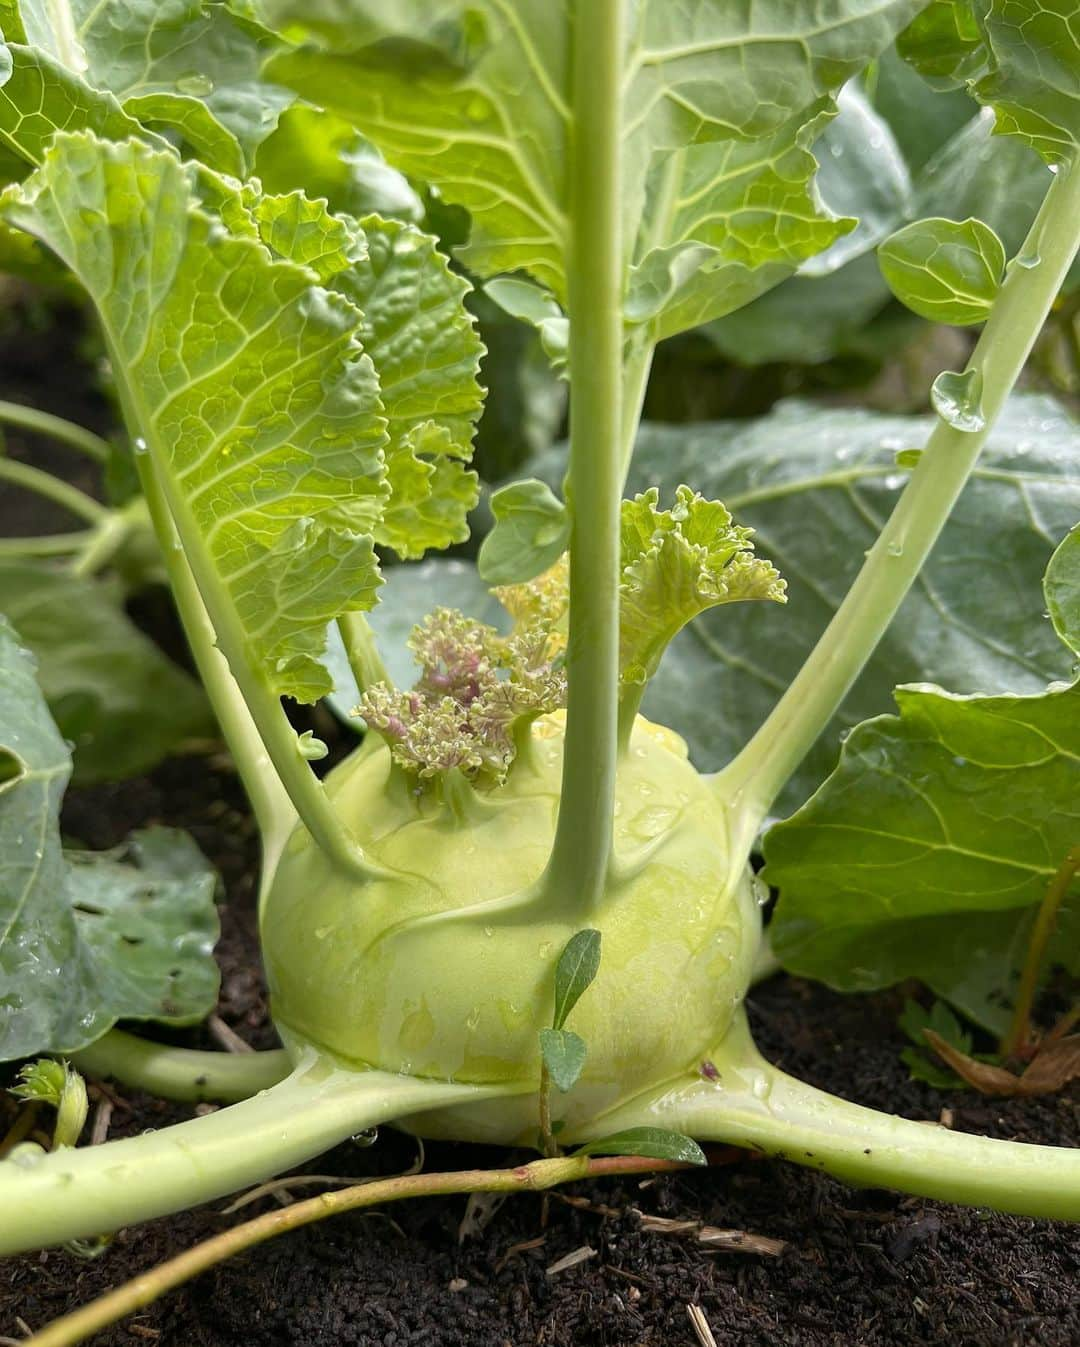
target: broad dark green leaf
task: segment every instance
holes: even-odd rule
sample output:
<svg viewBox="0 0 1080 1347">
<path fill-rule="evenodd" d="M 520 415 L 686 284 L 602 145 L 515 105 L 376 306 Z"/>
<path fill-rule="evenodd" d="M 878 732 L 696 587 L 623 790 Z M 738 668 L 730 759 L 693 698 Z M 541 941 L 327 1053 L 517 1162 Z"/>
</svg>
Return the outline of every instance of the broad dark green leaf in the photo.
<svg viewBox="0 0 1080 1347">
<path fill-rule="evenodd" d="M 1075 685 L 1031 696 L 961 697 L 935 689 L 912 686 L 896 689 L 899 716 L 882 716 L 855 729 L 844 744 L 838 769 L 800 812 L 765 835 L 766 879 L 782 893 L 771 928 L 773 950 L 787 969 L 846 990 L 869 990 L 915 976 L 990 1028 L 1001 1027 L 987 985 L 1007 994 L 1019 935 L 1080 830 L 1080 690 Z M 1065 945 L 1069 923 L 1059 930 L 1054 953 L 1075 963 L 1078 951 Z M 985 962 L 996 963 L 996 976 L 988 979 Z"/>
<path fill-rule="evenodd" d="M 931 321 L 959 325 L 981 323 L 987 318 L 1004 276 L 1006 256 L 1002 242 L 991 228 L 976 218 L 958 222 L 940 218 L 917 220 L 891 235 L 878 249 L 878 262 L 893 294 L 916 314 Z"/>
<path fill-rule="evenodd" d="M 642 428 L 629 482 L 631 491 L 656 482 L 665 493 L 683 481 L 724 502 L 740 521 L 756 529 L 755 544 L 779 569 L 788 583 L 788 604 L 728 606 L 700 616 L 673 642 L 645 698 L 644 712 L 687 737 L 699 768 L 715 770 L 731 758 L 762 720 L 791 680 L 843 597 L 908 476 L 894 465 L 897 451 L 923 447 L 933 420 L 786 404 L 759 422 Z M 1068 676 L 1070 661 L 1048 622 L 1040 620 L 1031 603 L 1053 548 L 1080 515 L 1080 428 L 1049 398 L 1014 397 L 992 432 L 979 467 L 956 507 L 924 571 L 840 712 L 792 781 L 779 806 L 785 813 L 806 799 L 835 763 L 840 734 L 860 721 L 889 709 L 896 682 L 928 679 L 961 691 L 1040 691 L 1051 678 Z M 561 462 L 538 474 L 557 481 Z"/>
<path fill-rule="evenodd" d="M 567 1093 L 573 1088 L 581 1074 L 586 1060 L 587 1048 L 583 1038 L 569 1030 L 545 1028 L 539 1034 L 541 1053 L 551 1079 L 560 1092 Z"/>
<path fill-rule="evenodd" d="M 554 564 L 565 551 L 569 543 L 570 521 L 565 505 L 556 497 L 548 485 L 534 478 L 513 483 L 494 492 L 489 501 L 495 524 L 483 541 L 478 558 L 478 568 L 483 579 L 491 585 L 509 585 L 529 581 Z"/>
<path fill-rule="evenodd" d="M 124 612 L 122 592 L 110 583 L 79 578 L 65 571 L 29 561 L 1 561 L 0 566 L 0 607 L 38 661 L 38 681 L 60 733 L 73 747 L 77 783 L 122 779 L 145 771 L 187 739 L 215 734 L 214 723 L 201 687 L 134 626 Z"/>
<path fill-rule="evenodd" d="M 624 96 L 627 237 L 632 270 L 627 315 L 658 338 L 745 304 L 851 226 L 824 212 L 811 184 L 815 166 L 807 145 L 832 112 L 831 95 L 890 41 L 918 10 L 919 0 L 836 0 L 825 23 L 814 0 L 793 0 L 779 17 L 723 0 L 692 4 L 650 0 L 632 10 Z M 480 276 L 526 270 L 561 303 L 565 299 L 572 6 L 531 0 L 508 8 L 501 0 L 441 0 L 437 6 L 370 0 L 344 7 L 329 0 L 264 0 L 271 23 L 313 43 L 271 61 L 269 74 L 351 120 L 405 173 L 429 180 L 473 217 L 465 261 Z"/>
<path fill-rule="evenodd" d="M 42 1052 L 69 1052 L 88 1045 L 121 1018 L 158 1019 L 173 1023 L 194 1023 L 209 1011 L 216 1000 L 218 977 L 211 953 L 218 929 L 214 903 L 215 875 L 186 834 L 157 828 L 131 838 L 126 861 L 111 853 L 61 851 L 58 810 L 71 767 L 69 751 L 51 719 L 34 680 L 34 663 L 4 619 L 0 621 L 0 848 L 0 1060 L 12 1060 Z"/>
<path fill-rule="evenodd" d="M 580 1155 L 632 1155 L 693 1165 L 707 1165 L 707 1158 L 696 1142 L 682 1134 L 659 1128 L 646 1126 L 628 1129 L 608 1137 L 589 1142 L 573 1153 Z"/>
<path fill-rule="evenodd" d="M 580 931 L 570 938 L 560 956 L 555 971 L 555 994 L 552 1027 L 557 1030 L 561 1030 L 573 1008 L 594 979 L 598 971 L 601 954 L 601 933 L 594 929 L 588 928 Z"/>
<path fill-rule="evenodd" d="M 772 947 L 786 968 L 845 990 L 869 990 L 915 976 L 988 1028 L 1000 1031 L 1034 912 L 1080 834 L 1080 683 L 1055 683 L 1032 695 L 959 696 L 925 684 L 899 687 L 895 695 L 900 716 L 882 716 L 857 727 L 845 742 L 837 768 L 806 806 L 765 834 L 766 880 L 781 892 L 770 930 Z M 1050 957 L 1074 970 L 1080 967 L 1080 883 L 1050 938 Z M 1080 582 L 1080 551 L 1071 547 L 1055 557 L 1054 571 L 1075 586 Z"/>
</svg>

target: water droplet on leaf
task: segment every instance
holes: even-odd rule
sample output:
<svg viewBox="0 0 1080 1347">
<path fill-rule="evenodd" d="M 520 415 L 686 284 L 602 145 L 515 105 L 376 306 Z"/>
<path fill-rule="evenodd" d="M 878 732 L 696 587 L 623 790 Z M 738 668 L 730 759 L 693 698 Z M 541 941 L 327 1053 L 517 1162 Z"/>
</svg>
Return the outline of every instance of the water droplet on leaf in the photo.
<svg viewBox="0 0 1080 1347">
<path fill-rule="evenodd" d="M 210 77 L 200 72 L 194 72 L 180 78 L 176 82 L 176 86 L 179 92 L 196 97 L 206 97 L 214 91 L 214 82 Z"/>
</svg>

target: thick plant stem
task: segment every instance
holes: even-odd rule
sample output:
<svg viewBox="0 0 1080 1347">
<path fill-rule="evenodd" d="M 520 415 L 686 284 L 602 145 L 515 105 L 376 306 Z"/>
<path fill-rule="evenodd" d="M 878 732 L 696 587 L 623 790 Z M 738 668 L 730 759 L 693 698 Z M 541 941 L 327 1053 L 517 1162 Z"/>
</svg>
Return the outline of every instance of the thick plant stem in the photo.
<svg viewBox="0 0 1080 1347">
<path fill-rule="evenodd" d="M 741 1012 L 722 1044 L 709 1056 L 718 1073 L 716 1081 L 693 1078 L 645 1101 L 640 1099 L 603 1117 L 603 1134 L 633 1126 L 656 1125 L 682 1132 L 699 1140 L 732 1144 L 823 1171 L 853 1185 L 891 1188 L 914 1195 L 1035 1217 L 1080 1220 L 1080 1149 L 1024 1144 L 959 1133 L 937 1125 L 895 1117 L 839 1099 L 786 1075 L 759 1056 Z"/>
<path fill-rule="evenodd" d="M 362 613 L 346 613 L 336 620 L 348 661 L 359 690 L 363 692 L 379 683 L 393 684 L 380 654 L 374 632 Z"/>
<path fill-rule="evenodd" d="M 110 446 L 105 440 L 83 427 L 59 417 L 15 403 L 0 399 L 0 424 L 10 424 L 64 443 L 95 460 L 103 463 L 109 458 Z"/>
<path fill-rule="evenodd" d="M 298 817 L 277 775 L 252 716 L 221 652 L 217 648 L 217 639 L 155 476 L 141 454 L 139 464 L 144 496 L 169 579 L 172 593 L 196 667 L 240 776 L 259 827 L 263 851 L 263 883 L 272 872 L 281 850 Z"/>
<path fill-rule="evenodd" d="M 289 1055 L 284 1049 L 249 1053 L 232 1053 L 181 1049 L 153 1042 L 114 1028 L 91 1046 L 71 1055 L 72 1064 L 81 1072 L 97 1078 L 110 1077 L 129 1087 L 144 1090 L 154 1095 L 183 1102 L 215 1101 L 233 1103 L 250 1097 L 277 1084 L 288 1076 L 292 1069 Z"/>
<path fill-rule="evenodd" d="M 684 1169 L 686 1165 L 630 1156 L 602 1158 L 570 1157 L 540 1160 L 511 1169 L 477 1170 L 405 1176 L 362 1184 L 337 1192 L 324 1193 L 283 1210 L 273 1210 L 203 1242 L 52 1324 L 27 1340 L 24 1347 L 69 1347 L 156 1300 L 162 1295 L 225 1260 L 280 1235 L 337 1214 L 406 1199 L 473 1192 L 542 1192 L 562 1183 L 611 1175 L 626 1176 Z"/>
<path fill-rule="evenodd" d="M 1001 1053 L 1006 1056 L 1013 1056 L 1026 1045 L 1030 1032 L 1031 1013 L 1048 944 L 1053 933 L 1061 906 L 1080 868 L 1080 843 L 1070 850 L 1049 883 L 1045 897 L 1039 908 L 1031 936 L 1016 995 L 1013 1014 L 1009 1029 L 1001 1043 Z"/>
<path fill-rule="evenodd" d="M 490 1097 L 501 1090 L 449 1084 L 383 1073 L 343 1070 L 310 1052 L 286 1080 L 246 1101 L 162 1130 L 96 1146 L 52 1152 L 27 1168 L 10 1161 L 0 1166 L 0 1256 L 104 1233 L 203 1203 L 272 1177 L 319 1154 L 353 1134 L 404 1115 Z"/>
<path fill-rule="evenodd" d="M 108 509 L 80 490 L 43 470 L 10 458 L 0 457 L 0 478 L 49 499 L 80 518 L 98 526 L 111 515 Z"/>
<path fill-rule="evenodd" d="M 617 741 L 619 525 L 622 479 L 622 372 L 621 88 L 624 48 L 624 0 L 593 0 L 578 7 L 574 41 L 573 99 L 575 139 L 572 149 L 568 291 L 571 393 L 567 495 L 571 518 L 570 612 L 567 657 L 568 693 L 564 767 L 557 829 L 544 886 L 550 902 L 585 913 L 603 891 L 611 856 Z"/>
<path fill-rule="evenodd" d="M 716 790 L 727 800 L 739 798 L 749 840 L 787 780 L 828 723 L 885 632 L 931 550 L 977 460 L 984 441 L 1014 385 L 1049 312 L 1080 243 L 1080 165 L 1057 173 L 1019 255 L 1038 256 L 1035 267 L 1011 267 L 966 369 L 981 386 L 982 430 L 965 432 L 941 420 L 934 429 L 910 481 L 848 593 L 808 659 L 775 708 L 741 753 L 715 779 Z"/>
</svg>

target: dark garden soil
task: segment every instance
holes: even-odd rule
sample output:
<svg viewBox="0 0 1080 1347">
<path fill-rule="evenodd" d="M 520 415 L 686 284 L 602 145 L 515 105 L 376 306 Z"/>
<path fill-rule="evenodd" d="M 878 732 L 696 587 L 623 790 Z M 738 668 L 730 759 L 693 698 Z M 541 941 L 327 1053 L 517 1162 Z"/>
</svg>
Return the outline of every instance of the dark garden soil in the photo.
<svg viewBox="0 0 1080 1347">
<path fill-rule="evenodd" d="M 964 1347 L 1076 1347 L 1080 1342 L 1080 1235 L 1076 1227 L 973 1212 L 875 1190 L 856 1191 L 790 1164 L 749 1160 L 656 1180 L 586 1183 L 547 1200 L 532 1195 L 506 1201 L 478 1236 L 458 1240 L 466 1198 L 432 1199 L 334 1219 L 272 1242 L 223 1265 L 94 1340 L 103 1345 L 180 1347 L 529 1347 L 533 1344 L 690 1347 L 697 1342 L 686 1307 L 700 1305 L 719 1347 L 897 1347 L 929 1343 Z M 750 1010 L 756 1037 L 767 1055 L 797 1076 L 860 1103 L 986 1135 L 1080 1146 L 1080 1090 L 1034 1101 L 992 1101 L 967 1093 L 946 1094 L 909 1080 L 895 1023 L 900 994 L 848 998 L 781 976 L 754 991 Z M 224 757 L 171 759 L 146 779 L 70 792 L 63 819 L 68 835 L 93 848 L 115 845 L 134 827 L 158 822 L 188 828 L 223 876 L 220 1019 L 254 1047 L 273 1046 L 252 910 L 257 841 L 238 785 Z M 242 1218 L 221 1216 L 222 1203 L 120 1233 L 101 1257 L 87 1262 L 59 1250 L 0 1262 L 0 1339 L 18 1342 L 30 1330 Z M 307 1168 L 312 1173 L 358 1176 L 401 1172 L 416 1160 L 416 1142 L 385 1129 L 374 1146 L 344 1145 Z M 642 1229 L 642 1214 L 704 1223 L 785 1242 L 779 1256 L 705 1250 L 690 1234 L 664 1235 Z M 192 1110 L 110 1088 L 93 1096 L 112 1102 L 109 1136 L 119 1137 L 188 1117 Z M 501 1165 L 521 1155 L 440 1144 L 427 1149 L 428 1170 Z M 88 390 L 70 387 L 43 391 L 37 405 L 96 423 L 107 415 Z M 205 1028 L 160 1037 L 194 1046 L 219 1046 Z M 583 1260 L 549 1277 L 551 1265 L 582 1249 Z M 11 435 L 14 453 L 27 448 Z"/>
</svg>

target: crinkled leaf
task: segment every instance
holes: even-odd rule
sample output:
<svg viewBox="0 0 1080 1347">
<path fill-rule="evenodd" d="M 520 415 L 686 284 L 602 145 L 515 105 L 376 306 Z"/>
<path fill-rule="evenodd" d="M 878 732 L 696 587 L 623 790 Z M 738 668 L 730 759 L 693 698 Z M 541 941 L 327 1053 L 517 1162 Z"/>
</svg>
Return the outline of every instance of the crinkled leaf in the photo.
<svg viewBox="0 0 1080 1347">
<path fill-rule="evenodd" d="M 41 164 L 45 150 L 58 130 L 91 131 L 105 139 L 119 140 L 138 135 L 164 146 L 165 142 L 140 126 L 139 122 L 127 114 L 113 94 L 93 89 L 62 63 L 43 50 L 15 44 L 0 46 L 11 66 L 0 72 L 0 142 L 16 159 L 5 167 L 4 181 L 13 181 L 23 176 L 23 164 Z"/>
<path fill-rule="evenodd" d="M 645 697 L 644 712 L 687 737 L 699 768 L 718 769 L 746 742 L 794 676 L 844 595 L 908 476 L 894 465 L 897 452 L 924 445 L 934 420 L 788 403 L 759 421 L 642 428 L 629 477 L 630 491 L 656 483 L 665 497 L 684 481 L 723 501 L 741 522 L 754 528 L 756 545 L 779 566 L 788 584 L 788 605 L 735 605 L 702 614 L 673 642 Z M 1027 596 L 1035 594 L 1054 546 L 1080 516 L 1080 429 L 1052 400 L 1024 395 L 1012 399 L 989 436 L 984 455 L 918 580 L 837 716 L 799 770 L 780 802 L 786 811 L 804 801 L 835 763 L 840 732 L 889 708 L 897 681 L 927 679 L 961 690 L 1040 691 L 1051 678 L 1069 676 L 1071 661 L 1048 622 L 1040 622 Z M 532 465 L 537 475 L 556 483 L 563 473 L 561 456 Z"/>
<path fill-rule="evenodd" d="M 379 580 L 371 538 L 386 495 L 382 452 L 385 436 L 375 372 L 358 343 L 359 314 L 347 300 L 320 287 L 306 268 L 270 257 L 257 241 L 235 235 L 200 203 L 194 171 L 173 156 L 133 142 L 107 144 L 87 135 L 57 136 L 40 169 L 5 201 L 6 218 L 45 241 L 75 273 L 97 309 L 139 449 L 150 454 L 211 613 L 228 608 L 242 628 L 248 656 L 279 693 L 310 701 L 330 690 L 330 680 L 319 663 L 327 622 L 342 612 L 371 607 Z"/>
<path fill-rule="evenodd" d="M 0 607 L 38 661 L 38 681 L 60 733 L 73 746 L 76 782 L 122 779 L 145 771 L 185 740 L 214 733 L 214 724 L 202 689 L 133 625 L 124 612 L 122 592 L 112 584 L 82 578 L 32 561 L 0 561 Z"/>
<path fill-rule="evenodd" d="M 561 1030 L 573 1008 L 595 978 L 599 967 L 602 940 L 600 931 L 591 928 L 587 928 L 575 933 L 566 944 L 557 963 L 555 973 L 555 995 L 552 1025 L 555 1030 Z"/>
<path fill-rule="evenodd" d="M 848 228 L 823 211 L 810 183 L 815 163 L 805 147 L 829 111 L 829 97 L 886 45 L 917 11 L 920 0 L 836 0 L 825 23 L 814 0 L 794 0 L 779 19 L 754 7 L 713 0 L 693 5 L 650 0 L 633 10 L 624 88 L 627 250 L 634 267 L 628 314 L 665 336 L 744 303 Z M 434 183 L 445 197 L 469 210 L 473 227 L 463 258 L 478 275 L 524 271 L 564 302 L 571 126 L 570 93 L 572 7 L 530 1 L 510 7 L 498 0 L 443 0 L 434 6 L 374 0 L 343 7 L 332 0 L 265 0 L 267 15 L 293 37 L 306 34 L 316 43 L 272 60 L 269 74 L 355 122 L 401 170 Z"/>
<path fill-rule="evenodd" d="M 706 1156 L 697 1143 L 690 1138 L 678 1133 L 659 1128 L 646 1126 L 633 1128 L 588 1143 L 574 1152 L 578 1155 L 632 1155 L 693 1165 L 707 1165 Z"/>
<path fill-rule="evenodd" d="M 540 1031 L 539 1036 L 542 1057 L 552 1081 L 562 1093 L 569 1092 L 576 1083 L 584 1067 L 587 1055 L 587 1048 L 584 1040 L 578 1035 L 568 1030 L 545 1028 Z"/>
<path fill-rule="evenodd" d="M 4 620 L 0 618 L 0 766 L 0 1035 L 0 1060 L 12 1060 L 42 1052 L 71 1052 L 95 1040 L 120 1018 L 148 1018 L 188 1024 L 208 1013 L 216 999 L 218 976 L 211 954 L 218 928 L 214 902 L 215 876 L 191 840 L 175 830 L 154 829 L 131 838 L 128 863 L 109 853 L 69 852 L 66 857 L 60 846 L 59 807 L 70 770 L 70 757 L 35 683 L 33 661 Z"/>
<path fill-rule="evenodd" d="M 838 113 L 814 144 L 814 156 L 819 166 L 815 186 L 827 209 L 836 216 L 854 218 L 858 223 L 823 251 L 805 260 L 799 268 L 799 276 L 814 277 L 830 274 L 874 248 L 911 210 L 912 176 L 892 128 L 871 103 L 866 94 L 854 82 L 842 89 L 837 99 Z"/>
<path fill-rule="evenodd" d="M 566 550 L 569 542 L 570 520 L 565 506 L 554 494 L 548 485 L 533 478 L 513 483 L 494 492 L 489 501 L 495 523 L 482 544 L 478 558 L 478 568 L 483 579 L 491 585 L 506 585 L 526 582 L 552 566 Z"/>
<path fill-rule="evenodd" d="M 68 24 L 58 22 L 58 7 L 23 2 L 21 7 L 27 42 L 65 66 L 94 89 L 109 92 L 139 121 L 174 131 L 211 167 L 240 176 L 249 171 L 257 148 L 274 129 L 280 112 L 296 100 L 291 92 L 262 80 L 261 66 L 278 43 L 250 17 L 237 17 L 226 4 L 194 0 L 67 0 Z"/>
<path fill-rule="evenodd" d="M 476 378 L 483 347 L 462 301 L 471 287 L 447 265 L 433 238 L 404 223 L 368 217 L 361 222 L 367 242 L 367 258 L 335 276 L 331 287 L 348 298 L 362 312 L 358 334 L 379 373 L 382 406 L 389 438 L 385 453 L 391 498 L 376 528 L 376 540 L 410 559 L 468 538 L 467 514 L 477 502 L 477 476 L 465 466 L 472 451 L 472 435 L 483 406 L 483 392 Z"/>
<path fill-rule="evenodd" d="M 1003 280 L 1006 260 L 1004 246 L 994 231 L 980 220 L 970 219 L 960 222 L 935 218 L 916 221 L 891 235 L 878 250 L 879 266 L 893 294 L 915 313 L 932 321 L 964 326 L 985 321 Z"/>
<path fill-rule="evenodd" d="M 705 499 L 683 484 L 676 488 L 673 510 L 658 510 L 659 491 L 654 487 L 622 505 L 621 526 L 620 639 L 620 671 L 624 682 L 642 684 L 652 678 L 669 643 L 688 622 L 705 610 L 724 604 L 754 599 L 785 600 L 785 585 L 772 563 L 754 556 L 749 529 L 732 524 L 730 512 L 718 501 Z"/>
<path fill-rule="evenodd" d="M 1080 654 L 1080 525 L 1076 525 L 1064 539 L 1051 557 L 1044 579 L 1044 588 L 1049 616 L 1061 640 L 1075 652 Z"/>
<path fill-rule="evenodd" d="M 1080 684 L 1054 684 L 1037 695 L 961 696 L 922 684 L 896 689 L 899 716 L 882 716 L 857 727 L 846 741 L 836 770 L 802 809 L 765 835 L 766 878 L 782 894 L 771 928 L 772 946 L 785 967 L 841 988 L 867 990 L 915 976 L 988 1027 L 998 1029 L 1031 916 L 1080 832 Z M 1051 940 L 1051 956 L 1074 967 L 1080 952 L 1072 913 L 1065 913 Z M 1068 554 L 1062 565 L 1080 574 L 1080 555 Z M 969 946 L 962 955 L 956 945 L 963 937 Z"/>
</svg>

